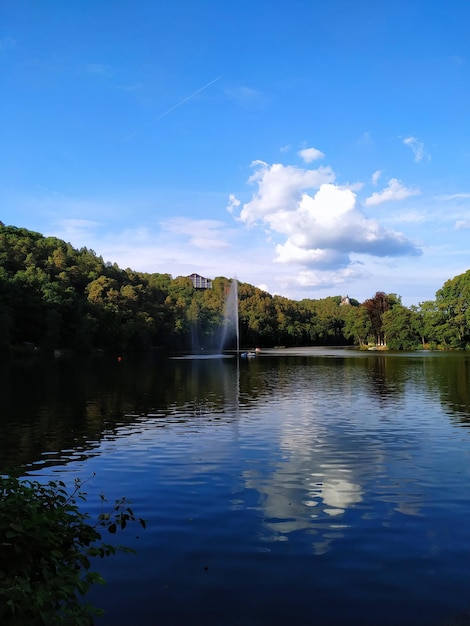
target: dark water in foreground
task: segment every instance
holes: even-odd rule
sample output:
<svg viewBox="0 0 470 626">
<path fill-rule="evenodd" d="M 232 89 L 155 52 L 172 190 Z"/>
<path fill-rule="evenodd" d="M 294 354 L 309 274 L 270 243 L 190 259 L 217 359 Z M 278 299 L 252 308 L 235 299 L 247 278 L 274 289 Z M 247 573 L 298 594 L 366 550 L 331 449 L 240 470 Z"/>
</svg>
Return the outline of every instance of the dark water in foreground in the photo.
<svg viewBox="0 0 470 626">
<path fill-rule="evenodd" d="M 116 540 L 137 549 L 137 555 L 122 554 L 96 564 L 109 583 L 92 591 L 90 600 L 107 611 L 101 626 L 159 625 L 252 626 L 282 625 L 438 625 L 470 608 L 470 355 L 429 353 L 399 354 L 359 353 L 348 350 L 267 351 L 254 360 L 238 362 L 235 358 L 183 358 L 163 360 L 150 356 L 118 360 L 101 357 L 85 360 L 68 358 L 42 364 L 33 360 L 2 364 L 0 398 L 0 470 L 22 463 L 23 473 L 46 479 L 54 477 L 71 484 L 76 476 L 87 479 L 88 507 L 93 515 L 99 511 L 99 494 L 103 491 L 110 500 L 126 495 L 138 515 L 148 519 L 147 531 L 128 530 Z"/>
</svg>

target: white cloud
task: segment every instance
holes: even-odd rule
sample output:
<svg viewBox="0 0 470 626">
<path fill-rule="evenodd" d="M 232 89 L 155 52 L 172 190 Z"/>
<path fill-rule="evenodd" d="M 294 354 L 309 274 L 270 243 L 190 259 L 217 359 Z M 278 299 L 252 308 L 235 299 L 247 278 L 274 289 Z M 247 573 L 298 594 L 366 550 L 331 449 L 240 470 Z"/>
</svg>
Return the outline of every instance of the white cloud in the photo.
<svg viewBox="0 0 470 626">
<path fill-rule="evenodd" d="M 250 225 L 260 220 L 270 227 L 276 230 L 280 227 L 279 222 L 286 217 L 301 199 L 303 191 L 307 189 L 317 189 L 324 183 L 331 182 L 336 178 L 330 166 L 322 167 L 315 170 L 307 170 L 295 167 L 278 164 L 269 165 L 262 161 L 255 161 L 251 164 L 255 172 L 249 179 L 249 183 L 255 183 L 259 186 L 257 192 L 253 195 L 252 200 L 244 205 L 240 214 L 240 219 Z"/>
<path fill-rule="evenodd" d="M 350 253 L 362 253 L 382 257 L 416 253 L 413 247 L 402 234 L 385 229 L 375 220 L 366 217 L 360 209 L 354 192 L 348 189 L 341 188 L 333 184 L 323 184 L 313 198 L 305 193 L 289 222 L 289 227 L 282 230 L 290 236 L 284 245 L 289 244 L 290 257 L 294 256 L 292 247 L 298 248 L 304 253 L 308 250 L 309 256 L 304 258 L 304 264 L 320 266 L 326 263 L 340 267 L 348 264 Z M 278 254 L 287 260 L 286 251 L 278 248 Z"/>
<path fill-rule="evenodd" d="M 226 208 L 229 213 L 234 213 L 232 212 L 241 205 L 240 200 L 238 200 L 234 194 L 230 194 L 229 197 L 229 202 Z"/>
<path fill-rule="evenodd" d="M 326 267 L 331 266 L 337 267 L 341 265 L 345 265 L 349 262 L 349 257 L 337 251 L 330 249 L 313 248 L 313 249 L 297 246 L 290 238 L 283 244 L 276 245 L 276 250 L 277 256 L 275 261 L 281 263 L 297 263 L 305 266 L 309 266 L 313 265 Z"/>
<path fill-rule="evenodd" d="M 424 148 L 424 144 L 413 136 L 409 136 L 403 140 L 403 143 L 409 147 L 410 147 L 413 152 L 415 162 L 419 162 L 424 158 L 430 159 L 430 156 L 426 152 Z"/>
<path fill-rule="evenodd" d="M 436 196 L 436 200 L 450 201 L 464 199 L 470 199 L 470 193 L 453 193 L 455 194 L 451 194 Z"/>
<path fill-rule="evenodd" d="M 379 178 L 380 178 L 382 174 L 382 170 L 378 170 L 374 172 L 371 178 L 372 183 L 374 186 L 378 184 Z"/>
<path fill-rule="evenodd" d="M 205 250 L 213 250 L 228 247 L 229 244 L 223 233 L 226 227 L 225 223 L 220 221 L 207 219 L 197 220 L 179 217 L 166 220 L 161 222 L 161 226 L 163 230 L 178 235 L 186 236 L 190 245 Z"/>
<path fill-rule="evenodd" d="M 304 161 L 306 163 L 310 163 L 316 160 L 322 159 L 326 155 L 319 150 L 315 148 L 311 147 L 312 148 L 306 148 L 299 151 L 298 154 Z"/>
<path fill-rule="evenodd" d="M 275 245 L 275 261 L 279 263 L 297 265 L 303 268 L 332 271 L 351 270 L 354 264 L 351 254 L 364 254 L 379 257 L 389 257 L 422 254 L 420 250 L 401 233 L 386 229 L 375 220 L 367 217 L 360 208 L 353 189 L 341 187 L 333 183 L 334 175 L 331 168 L 303 169 L 279 164 L 269 165 L 264 162 L 257 161 L 252 164 L 255 171 L 248 181 L 257 184 L 257 188 L 250 201 L 243 205 L 239 219 L 249 225 L 257 224 L 268 229 L 273 239 L 281 237 L 283 241 Z"/>
<path fill-rule="evenodd" d="M 377 221 L 369 218 L 361 207 L 355 190 L 335 183 L 335 174 L 330 167 L 291 166 L 258 161 L 253 163 L 250 196 L 241 202 L 234 194 L 228 199 L 233 211 L 231 218 L 224 210 L 225 204 L 223 194 L 197 196 L 192 192 L 183 197 L 178 193 L 178 204 L 170 193 L 161 198 L 155 191 L 102 197 L 69 197 L 45 189 L 32 196 L 2 195 L 2 204 L 9 206 L 16 219 L 27 209 L 37 220 L 27 222 L 32 229 L 70 241 L 73 246 L 92 248 L 107 261 L 139 271 L 169 273 L 175 276 L 188 275 L 195 271 L 207 277 L 236 276 L 242 281 L 258 285 L 269 285 L 268 291 L 295 298 L 302 297 L 320 297 L 343 291 L 362 300 L 387 281 L 387 291 L 403 292 L 395 283 L 408 273 L 386 270 L 399 262 L 397 255 L 404 255 L 401 267 L 406 267 L 406 255 L 416 255 L 421 252 L 400 233 L 396 233 L 396 212 L 389 212 Z M 181 213 L 190 206 L 194 215 L 212 203 L 214 208 L 212 219 L 185 218 Z M 448 223 L 452 225 L 468 216 L 468 212 L 458 211 Z M 175 217 L 161 220 L 163 206 L 170 207 Z M 359 293 L 360 281 L 369 286 Z M 419 274 L 419 260 L 414 267 Z"/>
<path fill-rule="evenodd" d="M 174 277 L 182 275 L 186 276 L 195 271 L 207 277 L 224 276 L 231 277 L 237 274 L 241 280 L 249 281 L 253 274 L 253 266 L 262 267 L 262 258 L 258 258 L 258 251 L 252 249 L 244 250 L 239 244 L 240 231 L 221 221 L 215 220 L 199 220 L 180 217 L 161 221 L 150 226 L 120 229 L 103 228 L 101 224 L 76 220 L 65 220 L 61 225 L 61 230 L 53 234 L 70 241 L 74 247 L 86 246 L 93 249 L 106 261 L 116 262 L 122 268 L 131 268 L 137 271 L 170 273 Z M 261 270 L 258 280 L 270 278 L 268 272 Z M 234 262 L 234 249 L 241 251 Z"/>
<path fill-rule="evenodd" d="M 402 200 L 408 197 L 421 194 L 420 190 L 405 187 L 397 178 L 393 178 L 389 180 L 388 186 L 380 192 L 375 192 L 369 197 L 365 201 L 366 206 L 374 206 L 390 201 Z"/>
<path fill-rule="evenodd" d="M 463 230 L 470 229 L 470 220 L 466 219 L 468 220 L 458 220 L 455 224 L 455 229 L 458 230 Z"/>
<path fill-rule="evenodd" d="M 102 223 L 96 221 L 84 219 L 73 218 L 71 219 L 60 219 L 55 222 L 59 228 L 59 232 L 56 236 L 68 242 L 79 242 L 80 245 L 87 245 L 83 242 L 89 241 L 93 237 L 95 232 L 102 226 Z"/>
<path fill-rule="evenodd" d="M 357 182 L 353 183 L 348 183 L 341 185 L 341 188 L 344 189 L 350 190 L 354 192 L 358 192 L 359 191 L 364 187 L 364 183 L 360 182 Z"/>
<path fill-rule="evenodd" d="M 304 270 L 300 270 L 296 275 L 286 276 L 280 281 L 286 286 L 309 290 L 313 288 L 331 290 L 340 288 L 344 285 L 350 285 L 353 280 L 362 279 L 366 277 L 367 273 L 360 264 L 352 264 L 346 268 L 342 268 L 334 270 L 314 270 L 310 269 Z"/>
<path fill-rule="evenodd" d="M 268 293 L 270 293 L 269 290 L 268 286 L 265 284 L 260 284 L 256 287 L 259 289 Z M 272 293 L 271 295 L 273 295 Z"/>
<path fill-rule="evenodd" d="M 229 99 L 235 101 L 240 106 L 248 109 L 255 108 L 257 109 L 264 108 L 267 102 L 267 98 L 261 91 L 245 86 L 235 86 L 237 87 L 226 88 L 225 93 Z"/>
</svg>

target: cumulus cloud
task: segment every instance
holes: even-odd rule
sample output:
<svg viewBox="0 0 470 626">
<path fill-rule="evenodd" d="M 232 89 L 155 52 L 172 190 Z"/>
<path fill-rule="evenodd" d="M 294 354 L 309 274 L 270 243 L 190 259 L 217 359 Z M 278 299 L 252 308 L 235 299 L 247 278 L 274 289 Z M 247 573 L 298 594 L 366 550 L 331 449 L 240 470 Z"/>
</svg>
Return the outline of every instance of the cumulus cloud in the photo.
<svg viewBox="0 0 470 626">
<path fill-rule="evenodd" d="M 291 217 L 292 207 L 296 207 L 300 201 L 304 190 L 311 189 L 318 189 L 323 183 L 332 182 L 335 178 L 334 173 L 330 167 L 321 167 L 315 170 L 310 170 L 279 164 L 269 165 L 263 161 L 258 160 L 251 163 L 255 173 L 249 178 L 249 183 L 257 184 L 258 188 L 250 201 L 244 205 L 240 214 L 240 219 L 250 225 L 261 221 L 274 230 L 282 229 L 282 224 L 285 219 Z"/>
<path fill-rule="evenodd" d="M 417 162 L 421 161 L 424 158 L 430 159 L 430 156 L 426 152 L 424 148 L 424 144 L 413 136 L 409 136 L 403 140 L 403 143 L 409 147 L 410 147 L 413 152 L 414 156 L 414 161 Z"/>
<path fill-rule="evenodd" d="M 277 248 L 278 260 L 286 262 L 300 261 L 299 255 L 304 255 L 303 264 L 309 266 L 343 266 L 348 265 L 351 253 L 366 254 L 382 257 L 414 253 L 414 247 L 402 234 L 385 229 L 375 220 L 366 217 L 358 205 L 355 193 L 349 189 L 344 189 L 332 184 L 323 184 L 314 196 L 304 195 L 289 223 L 282 231 L 289 235 L 287 241 Z"/>
<path fill-rule="evenodd" d="M 286 288 L 297 287 L 301 289 L 309 289 L 313 288 L 324 289 L 338 289 L 354 280 L 367 278 L 367 273 L 360 263 L 352 264 L 345 268 L 341 268 L 333 270 L 328 270 L 302 269 L 296 274 L 282 277 L 280 283 Z"/>
<path fill-rule="evenodd" d="M 310 163 L 316 160 L 322 159 L 326 155 L 319 150 L 315 148 L 311 147 L 312 148 L 306 148 L 299 151 L 298 154 L 304 161 L 306 163 Z"/>
<path fill-rule="evenodd" d="M 284 240 L 275 246 L 275 262 L 300 266 L 310 271 L 348 271 L 350 276 L 354 275 L 352 254 L 364 254 L 379 257 L 391 257 L 422 254 L 420 250 L 401 233 L 386 229 L 375 220 L 367 217 L 358 203 L 356 193 L 350 188 L 341 187 L 334 183 L 334 174 L 331 168 L 305 169 L 279 164 L 269 165 L 265 162 L 257 161 L 252 164 L 254 171 L 248 182 L 258 185 L 251 200 L 243 205 L 239 219 L 249 225 L 257 224 L 267 229 L 272 237 Z M 311 281 L 311 273 L 305 275 Z"/>
<path fill-rule="evenodd" d="M 455 229 L 458 230 L 463 230 L 470 229 L 470 220 L 458 220 L 455 224 Z"/>
<path fill-rule="evenodd" d="M 379 192 L 375 192 L 369 197 L 365 201 L 366 206 L 372 206 L 379 205 L 385 202 L 391 201 L 402 200 L 411 196 L 418 195 L 421 193 L 419 189 L 406 188 L 397 178 L 390 179 L 387 187 Z"/>
<path fill-rule="evenodd" d="M 312 248 L 297 246 L 293 240 L 290 238 L 283 244 L 276 245 L 276 250 L 277 256 L 275 261 L 281 263 L 296 263 L 307 266 L 313 265 L 327 267 L 336 267 L 347 264 L 349 260 L 348 255 L 332 249 Z"/>
</svg>

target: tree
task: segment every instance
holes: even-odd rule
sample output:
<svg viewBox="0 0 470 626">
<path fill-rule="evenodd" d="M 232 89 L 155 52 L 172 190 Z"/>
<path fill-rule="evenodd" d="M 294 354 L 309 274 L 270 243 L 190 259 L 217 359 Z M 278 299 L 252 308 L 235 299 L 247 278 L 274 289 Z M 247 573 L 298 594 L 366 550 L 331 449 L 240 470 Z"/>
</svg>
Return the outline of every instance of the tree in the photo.
<svg viewBox="0 0 470 626">
<path fill-rule="evenodd" d="M 436 294 L 436 302 L 438 311 L 442 314 L 442 320 L 439 330 L 439 334 L 441 341 L 453 348 L 466 348 L 470 343 L 470 269 L 468 271 L 445 282 L 443 286 Z"/>
<path fill-rule="evenodd" d="M 417 314 L 411 310 L 401 305 L 395 305 L 393 309 L 389 309 L 382 314 L 382 329 L 387 341 L 387 346 L 393 350 L 414 350 L 421 343 L 421 337 L 417 331 L 416 316 Z"/>
<path fill-rule="evenodd" d="M 372 324 L 368 310 L 364 305 L 361 305 L 356 307 L 350 306 L 344 307 L 343 310 L 344 319 L 345 323 L 343 331 L 346 338 L 353 338 L 361 348 L 367 343 L 367 339 L 372 331 Z"/>
<path fill-rule="evenodd" d="M 410 310 L 414 313 L 412 321 L 413 327 L 416 333 L 420 336 L 423 349 L 430 344 L 433 345 L 436 343 L 436 336 L 434 330 L 438 323 L 439 313 L 435 301 L 426 301 L 417 306 L 411 306 Z"/>
<path fill-rule="evenodd" d="M 81 603 L 81 598 L 94 583 L 105 582 L 100 575 L 90 570 L 92 558 L 110 556 L 121 550 L 130 550 L 103 541 L 101 531 L 105 530 L 114 534 L 118 528 L 124 530 L 129 522 L 137 522 L 145 529 L 146 521 L 137 517 L 125 499 L 117 500 L 108 513 L 104 512 L 105 498 L 101 496 L 103 511 L 95 522 L 91 520 L 89 515 L 80 511 L 77 501 L 85 499 L 86 494 L 81 491 L 82 483 L 76 479 L 74 490 L 69 494 L 64 483 L 51 481 L 46 484 L 7 476 L 0 479 L 0 623 L 5 626 L 52 626 L 60 624 L 75 626 L 85 626 L 93 624 L 93 616 L 101 614 L 100 610 L 88 604 Z"/>
<path fill-rule="evenodd" d="M 210 290 L 195 290 L 190 279 L 183 276 L 173 279 L 170 274 L 152 274 L 120 269 L 116 263 L 106 262 L 89 248 L 74 249 L 69 243 L 28 230 L 0 224 L 0 349 L 5 352 L 32 344 L 45 351 L 61 348 L 84 350 L 99 348 L 115 350 L 161 347 L 171 350 L 187 350 L 196 344 L 209 348 L 218 347 L 218 334 L 223 323 L 225 300 L 231 281 L 224 277 L 215 277 Z M 383 346 L 388 339 L 394 345 L 409 346 L 418 335 L 420 344 L 453 349 L 470 347 L 470 271 L 446 282 L 436 295 L 437 299 L 406 310 L 399 309 L 394 317 L 387 315 L 384 329 L 384 315 L 401 304 L 399 296 L 379 291 L 361 305 L 352 298 L 343 307 L 340 296 L 296 301 L 270 294 L 247 283 L 238 283 L 239 324 L 241 344 L 251 346 L 340 344 L 353 340 L 362 347 L 369 339 Z"/>
<path fill-rule="evenodd" d="M 383 314 L 395 305 L 400 303 L 400 298 L 394 294 L 386 294 L 383 292 L 376 292 L 373 298 L 367 299 L 363 304 L 368 312 L 372 328 L 372 332 L 375 338 L 376 345 L 381 346 L 386 345 L 385 335 L 383 329 Z"/>
<path fill-rule="evenodd" d="M 343 343 L 343 331 L 344 321 L 342 311 L 342 307 L 340 306 L 341 296 L 334 296 L 315 301 L 315 308 L 317 315 L 317 319 L 321 332 L 320 341 L 324 344 L 328 344 L 332 343 L 336 344 Z"/>
</svg>

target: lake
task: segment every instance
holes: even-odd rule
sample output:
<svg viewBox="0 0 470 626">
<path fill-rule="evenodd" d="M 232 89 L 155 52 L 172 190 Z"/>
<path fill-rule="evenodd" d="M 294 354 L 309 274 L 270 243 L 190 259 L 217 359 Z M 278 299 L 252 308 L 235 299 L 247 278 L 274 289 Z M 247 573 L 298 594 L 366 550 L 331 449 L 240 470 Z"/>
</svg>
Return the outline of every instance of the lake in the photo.
<svg viewBox="0 0 470 626">
<path fill-rule="evenodd" d="M 180 625 L 231 626 L 438 625 L 470 610 L 470 354 L 420 352 L 405 354 L 314 348 L 264 351 L 253 360 L 201 355 L 163 358 L 156 355 L 65 357 L 43 362 L 33 357 L 0 363 L 0 469 L 21 465 L 22 473 L 42 480 L 61 479 L 71 486 L 76 477 L 86 480 L 87 508 L 93 516 L 100 512 L 99 494 L 103 492 L 110 501 L 126 496 L 137 515 L 148 520 L 148 529 L 129 528 L 117 536 L 117 542 L 137 549 L 137 554 L 121 554 L 96 563 L 108 585 L 94 587 L 88 598 L 107 612 L 96 624 L 104 626 L 176 626 Z"/>
</svg>

